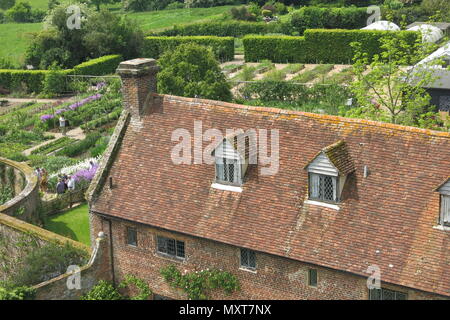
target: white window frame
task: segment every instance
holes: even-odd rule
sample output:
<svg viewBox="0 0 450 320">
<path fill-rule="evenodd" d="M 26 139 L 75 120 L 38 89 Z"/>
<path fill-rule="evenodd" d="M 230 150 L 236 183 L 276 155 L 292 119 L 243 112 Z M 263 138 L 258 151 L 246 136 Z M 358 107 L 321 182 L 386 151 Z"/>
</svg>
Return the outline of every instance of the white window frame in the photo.
<svg viewBox="0 0 450 320">
<path fill-rule="evenodd" d="M 242 164 L 239 159 L 235 159 L 223 157 L 216 157 L 215 165 L 216 171 L 216 182 L 222 184 L 238 186 L 242 186 Z M 232 180 L 227 174 L 227 170 L 229 173 L 227 166 L 232 165 L 234 166 L 233 172 L 233 176 Z"/>
<path fill-rule="evenodd" d="M 240 251 L 240 257 L 239 255 L 240 263 L 240 268 L 243 269 L 254 271 L 256 271 L 257 268 L 256 253 L 255 251 L 249 249 L 241 248 Z M 243 260 L 242 262 L 242 259 L 243 252 L 247 252 L 247 255 L 253 254 L 254 256 L 254 266 L 250 266 L 249 262 L 248 260 L 246 264 L 245 265 Z M 249 261 L 249 258 L 248 259 Z"/>
<path fill-rule="evenodd" d="M 450 195 L 441 193 L 440 198 L 440 217 L 439 221 L 442 226 L 446 227 L 450 227 Z"/>
<path fill-rule="evenodd" d="M 312 172 L 308 172 L 308 182 L 309 190 L 308 199 L 319 202 L 330 203 L 339 203 L 339 176 L 334 176 L 322 174 Z M 333 187 L 333 200 L 324 199 L 324 196 L 320 197 L 320 193 L 319 189 L 321 189 L 324 187 L 320 183 L 321 177 L 328 177 L 332 179 Z M 316 186 L 314 185 L 317 179 L 320 179 L 317 181 L 318 185 Z M 323 195 L 323 189 L 322 192 Z M 314 195 L 317 194 L 317 196 Z"/>
</svg>

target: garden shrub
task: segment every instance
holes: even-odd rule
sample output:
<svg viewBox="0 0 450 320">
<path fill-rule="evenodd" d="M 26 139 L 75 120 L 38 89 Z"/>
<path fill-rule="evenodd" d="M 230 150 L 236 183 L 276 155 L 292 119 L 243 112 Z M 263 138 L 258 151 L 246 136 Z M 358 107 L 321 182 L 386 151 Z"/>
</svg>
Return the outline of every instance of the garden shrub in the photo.
<svg viewBox="0 0 450 320">
<path fill-rule="evenodd" d="M 246 36 L 243 40 L 246 62 L 254 62 L 266 59 L 276 62 L 284 63 L 291 62 L 305 62 L 309 51 L 304 37 L 280 36 L 262 36 L 257 35 L 253 36 Z"/>
<path fill-rule="evenodd" d="M 24 90 L 28 93 L 39 93 L 46 90 L 49 91 L 54 91 L 54 93 L 59 93 L 66 89 L 66 82 L 62 79 L 71 74 L 86 75 L 104 75 L 114 73 L 117 67 L 122 60 L 122 55 L 108 55 L 79 64 L 72 69 L 60 70 L 26 70 L 0 69 L 0 87 L 11 91 Z"/>
<path fill-rule="evenodd" d="M 380 44 L 379 40 L 383 37 L 393 33 L 389 31 L 361 30 L 342 30 L 312 29 L 305 31 L 304 37 L 280 36 L 247 36 L 243 38 L 245 56 L 246 62 L 253 62 L 266 59 L 279 63 L 291 62 L 296 63 L 323 63 L 346 64 L 351 63 L 354 55 L 354 49 L 349 45 L 353 42 L 360 42 L 370 57 L 381 52 Z M 420 34 L 416 32 L 406 31 L 395 32 L 400 37 L 404 38 L 408 44 L 413 45 L 420 38 Z"/>
<path fill-rule="evenodd" d="M 413 46 L 420 39 L 420 33 L 409 31 L 401 31 L 397 32 L 372 30 L 306 30 L 304 34 L 309 50 L 307 57 L 309 61 L 304 62 L 338 63 L 347 64 L 352 62 L 354 54 L 354 49 L 349 45 L 353 42 L 360 42 L 365 51 L 370 58 L 377 54 L 381 53 L 380 39 L 386 36 L 394 34 L 400 38 L 404 38 L 408 45 Z"/>
<path fill-rule="evenodd" d="M 368 17 L 367 8 L 358 8 L 354 7 L 344 8 L 333 8 L 311 7 L 303 7 L 298 10 L 293 12 L 290 20 L 290 24 L 293 29 L 301 34 L 307 29 L 316 29 L 320 28 L 331 29 L 359 29 L 365 26 Z"/>
<path fill-rule="evenodd" d="M 121 300 L 122 298 L 120 294 L 115 288 L 112 284 L 104 280 L 100 280 L 88 293 L 80 298 L 80 300 Z"/>
<path fill-rule="evenodd" d="M 17 287 L 12 289 L 8 289 L 1 287 L 0 288 L 0 300 L 32 300 L 35 298 L 36 290 L 30 287 L 22 286 L 21 287 Z"/>
<path fill-rule="evenodd" d="M 165 30 L 153 35 L 162 36 L 208 36 L 231 37 L 240 37 L 249 34 L 255 34 L 280 33 L 280 23 L 251 22 L 239 21 L 229 21 L 225 22 L 206 22 L 189 24 L 180 26 L 176 25 L 171 29 Z"/>
<path fill-rule="evenodd" d="M 74 74 L 81 75 L 105 75 L 115 73 L 118 66 L 123 60 L 122 55 L 108 55 L 99 58 L 93 59 L 78 65 L 73 68 Z"/>
<path fill-rule="evenodd" d="M 56 156 L 60 156 L 75 157 L 82 154 L 87 151 L 96 144 L 97 141 L 101 138 L 101 134 L 96 132 L 93 133 L 89 134 L 88 134 L 85 139 L 66 146 L 62 149 L 60 151 L 56 152 Z"/>
<path fill-rule="evenodd" d="M 89 257 L 85 251 L 76 248 L 67 243 L 64 245 L 59 245 L 51 243 L 43 246 L 40 246 L 36 244 L 29 246 L 29 252 L 20 261 L 15 269 L 10 272 L 7 282 L 13 286 L 28 286 L 35 285 L 41 282 L 46 281 L 59 275 L 63 274 L 67 271 L 67 267 L 71 265 L 84 265 L 87 261 Z"/>
<path fill-rule="evenodd" d="M 217 58 L 223 61 L 229 61 L 234 59 L 234 39 L 230 37 L 202 36 L 173 37 L 157 36 L 150 37 L 146 37 L 144 44 L 144 56 L 150 58 L 158 59 L 164 52 L 172 51 L 181 44 L 190 43 L 211 47 Z"/>
<path fill-rule="evenodd" d="M 127 274 L 124 280 L 119 283 L 118 288 L 127 288 L 131 285 L 135 286 L 138 292 L 135 296 L 125 296 L 121 295 L 117 289 L 110 283 L 104 280 L 100 280 L 88 293 L 80 298 L 80 300 L 147 300 L 153 294 L 147 283 L 143 280 L 133 275 Z"/>
</svg>

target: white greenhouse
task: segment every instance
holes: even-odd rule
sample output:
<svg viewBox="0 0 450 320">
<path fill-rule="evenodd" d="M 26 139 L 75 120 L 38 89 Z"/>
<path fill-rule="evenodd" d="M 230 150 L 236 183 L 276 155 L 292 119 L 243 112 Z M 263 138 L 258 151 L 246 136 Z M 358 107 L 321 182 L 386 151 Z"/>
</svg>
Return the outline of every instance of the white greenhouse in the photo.
<svg viewBox="0 0 450 320">
<path fill-rule="evenodd" d="M 400 31 L 400 27 L 394 23 L 388 21 L 382 20 L 375 22 L 361 29 L 364 30 L 375 30 L 394 31 Z"/>
<path fill-rule="evenodd" d="M 444 35 L 441 29 L 438 28 L 429 24 L 422 24 L 410 28 L 407 30 L 412 31 L 417 31 L 421 32 L 422 36 L 422 42 L 433 43 L 434 43 L 440 40 Z"/>
</svg>

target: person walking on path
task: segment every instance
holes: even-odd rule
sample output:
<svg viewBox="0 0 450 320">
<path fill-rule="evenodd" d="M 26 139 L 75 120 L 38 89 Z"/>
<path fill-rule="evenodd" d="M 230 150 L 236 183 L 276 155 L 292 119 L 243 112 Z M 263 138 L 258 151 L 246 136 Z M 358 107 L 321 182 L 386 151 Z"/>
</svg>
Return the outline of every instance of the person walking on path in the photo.
<svg viewBox="0 0 450 320">
<path fill-rule="evenodd" d="M 74 191 L 75 189 L 75 179 L 71 176 L 69 176 L 68 179 L 68 184 L 67 182 L 68 190 L 70 191 Z"/>
<path fill-rule="evenodd" d="M 47 191 L 48 185 L 48 172 L 44 169 L 46 168 L 42 168 L 41 171 L 41 178 L 40 187 L 41 191 L 45 193 Z"/>
<path fill-rule="evenodd" d="M 65 136 L 66 136 L 66 119 L 61 115 L 59 119 L 59 124 L 61 131 L 62 135 Z"/>
<path fill-rule="evenodd" d="M 56 190 L 58 195 L 63 194 L 64 194 L 66 190 L 66 186 L 63 180 L 61 179 L 60 179 L 57 185 Z"/>
</svg>

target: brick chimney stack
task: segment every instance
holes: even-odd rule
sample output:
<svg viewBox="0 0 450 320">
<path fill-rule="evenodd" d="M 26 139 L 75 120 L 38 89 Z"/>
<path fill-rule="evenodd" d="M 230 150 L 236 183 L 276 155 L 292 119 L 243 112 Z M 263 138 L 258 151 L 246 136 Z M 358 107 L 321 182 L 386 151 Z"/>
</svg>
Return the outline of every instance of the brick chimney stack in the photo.
<svg viewBox="0 0 450 320">
<path fill-rule="evenodd" d="M 122 79 L 123 88 L 122 88 L 124 103 L 124 107 L 129 110 L 132 116 L 132 119 L 139 120 L 144 112 L 148 104 L 152 102 L 150 98 L 150 93 L 156 93 L 157 89 L 157 82 L 156 78 L 159 68 L 154 59 L 139 58 L 122 62 L 121 62 L 116 71 Z"/>
</svg>

